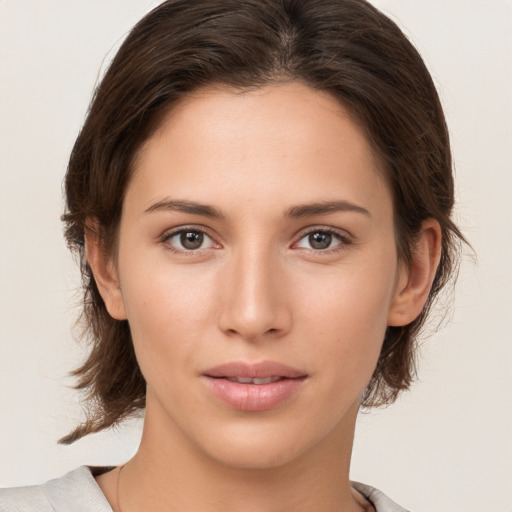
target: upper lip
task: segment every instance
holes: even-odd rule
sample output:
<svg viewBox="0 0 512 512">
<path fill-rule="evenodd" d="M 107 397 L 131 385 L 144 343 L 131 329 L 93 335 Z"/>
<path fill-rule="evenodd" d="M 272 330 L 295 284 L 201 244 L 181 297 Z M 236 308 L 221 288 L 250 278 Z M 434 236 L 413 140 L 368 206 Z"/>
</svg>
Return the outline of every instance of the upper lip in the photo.
<svg viewBox="0 0 512 512">
<path fill-rule="evenodd" d="M 235 361 L 222 364 L 214 367 L 204 372 L 205 376 L 220 378 L 232 378 L 236 377 L 257 378 L 279 377 L 286 378 L 296 378 L 305 377 L 307 374 L 300 370 L 278 362 L 266 361 L 251 363 L 240 361 Z"/>
</svg>

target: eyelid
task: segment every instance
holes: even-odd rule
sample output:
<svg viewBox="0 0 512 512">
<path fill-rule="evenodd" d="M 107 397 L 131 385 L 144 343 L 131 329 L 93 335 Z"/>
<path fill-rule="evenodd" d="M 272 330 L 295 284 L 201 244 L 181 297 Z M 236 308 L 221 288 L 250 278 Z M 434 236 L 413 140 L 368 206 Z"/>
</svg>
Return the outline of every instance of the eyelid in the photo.
<svg viewBox="0 0 512 512">
<path fill-rule="evenodd" d="M 322 253 L 326 254 L 332 251 L 341 250 L 354 242 L 352 235 L 345 230 L 343 230 L 329 226 L 315 225 L 317 226 L 310 226 L 301 230 L 296 236 L 292 246 L 292 248 L 305 238 L 310 235 L 317 232 L 327 233 L 333 235 L 339 239 L 340 243 L 331 248 L 323 249 L 316 249 L 299 247 L 299 249 L 306 250 L 319 254 Z"/>
<path fill-rule="evenodd" d="M 204 226 L 191 224 L 193 225 L 181 225 L 167 230 L 159 237 L 159 241 L 164 244 L 165 244 L 173 251 L 180 254 L 197 254 L 212 247 L 201 248 L 194 250 L 180 249 L 173 246 L 168 241 L 175 236 L 187 231 L 192 232 L 200 232 L 211 240 L 214 247 L 212 248 L 220 248 L 221 244 L 216 239 L 217 237 L 211 233 L 211 230 Z"/>
<path fill-rule="evenodd" d="M 316 225 L 303 228 L 294 238 L 294 242 L 290 245 L 293 249 L 301 240 L 315 232 L 321 232 L 333 235 L 339 239 L 340 243 L 331 248 L 324 249 L 302 248 L 298 248 L 304 250 L 308 250 L 314 253 L 327 253 L 336 251 L 354 243 L 353 236 L 345 230 L 323 225 Z M 182 225 L 166 230 L 159 238 L 160 242 L 168 245 L 171 249 L 177 253 L 186 254 L 196 254 L 212 247 L 202 249 L 190 250 L 185 249 L 181 250 L 170 245 L 169 240 L 178 234 L 189 231 L 194 231 L 201 232 L 211 240 L 216 249 L 223 246 L 217 241 L 218 235 L 211 233 L 212 230 L 203 225 L 191 224 L 189 225 Z"/>
</svg>

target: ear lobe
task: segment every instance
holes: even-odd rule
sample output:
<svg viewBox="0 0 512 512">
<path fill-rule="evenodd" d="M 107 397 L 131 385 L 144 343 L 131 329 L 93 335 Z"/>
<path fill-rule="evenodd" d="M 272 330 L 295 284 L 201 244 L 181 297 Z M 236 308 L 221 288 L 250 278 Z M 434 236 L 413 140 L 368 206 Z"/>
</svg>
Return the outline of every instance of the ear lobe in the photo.
<svg viewBox="0 0 512 512">
<path fill-rule="evenodd" d="M 412 261 L 409 267 L 404 266 L 400 269 L 395 292 L 388 316 L 388 326 L 404 326 L 415 320 L 420 314 L 428 298 L 441 256 L 441 229 L 439 223 L 434 219 L 428 219 L 423 222 L 419 236 L 412 253 Z"/>
<path fill-rule="evenodd" d="M 85 237 L 85 250 L 87 261 L 92 271 L 97 286 L 109 313 L 115 320 L 125 320 L 126 318 L 124 303 L 117 274 L 117 270 L 111 256 L 106 253 L 101 242 L 98 223 L 90 219 L 88 219 Z"/>
</svg>

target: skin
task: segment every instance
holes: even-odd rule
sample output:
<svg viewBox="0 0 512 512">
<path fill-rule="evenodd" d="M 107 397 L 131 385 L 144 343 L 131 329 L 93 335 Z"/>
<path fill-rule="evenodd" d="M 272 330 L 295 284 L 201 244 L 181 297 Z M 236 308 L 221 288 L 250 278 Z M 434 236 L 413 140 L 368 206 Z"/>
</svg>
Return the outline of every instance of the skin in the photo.
<svg viewBox="0 0 512 512">
<path fill-rule="evenodd" d="M 395 244 L 392 196 L 362 130 L 334 98 L 295 82 L 242 92 L 217 87 L 200 90 L 176 106 L 141 150 L 124 200 L 117 256 L 104 255 L 93 231 L 87 237 L 87 255 L 110 315 L 130 322 L 137 359 L 147 382 L 147 405 L 142 442 L 136 455 L 125 467 L 118 483 L 119 469 L 98 477 L 99 484 L 115 510 L 139 510 L 264 511 L 340 511 L 373 510 L 349 485 L 349 467 L 359 399 L 376 365 L 387 325 L 405 325 L 416 318 L 425 303 L 439 259 L 440 229 L 434 220 L 424 222 L 410 268 L 399 264 Z M 242 412 L 219 401 L 205 384 L 202 374 L 211 367 L 231 361 L 257 362 L 276 361 L 301 370 L 307 377 L 297 393 L 268 411 Z M 211 206 L 220 216 L 181 211 L 161 205 L 173 200 Z M 202 246 L 195 250 L 183 248 L 178 230 L 204 231 Z M 343 201 L 343 208 L 323 213 L 298 207 Z M 332 238 L 326 249 L 312 248 L 312 233 Z"/>
</svg>

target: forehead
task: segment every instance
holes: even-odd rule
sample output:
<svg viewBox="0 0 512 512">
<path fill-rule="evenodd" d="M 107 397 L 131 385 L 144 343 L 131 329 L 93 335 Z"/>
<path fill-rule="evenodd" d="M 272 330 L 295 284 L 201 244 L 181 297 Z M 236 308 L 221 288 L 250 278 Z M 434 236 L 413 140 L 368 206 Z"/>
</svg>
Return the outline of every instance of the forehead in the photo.
<svg viewBox="0 0 512 512">
<path fill-rule="evenodd" d="M 214 200 L 225 201 L 229 194 L 249 198 L 261 195 L 269 201 L 284 195 L 293 203 L 338 199 L 345 194 L 352 195 L 351 199 L 370 204 L 380 194 L 389 195 L 369 142 L 362 129 L 340 102 L 328 93 L 315 90 L 296 82 L 269 85 L 259 89 L 242 91 L 220 87 L 204 88 L 183 99 L 166 115 L 159 127 L 143 146 L 136 161 L 134 176 L 127 195 L 137 195 L 141 208 L 147 207 L 149 202 L 158 200 L 164 190 L 183 197 L 194 193 L 194 199 L 207 202 Z"/>
</svg>

